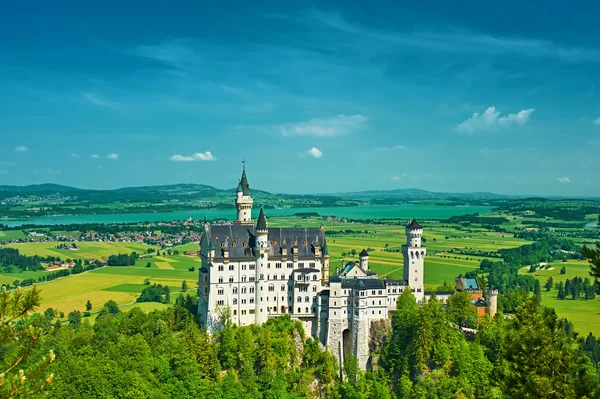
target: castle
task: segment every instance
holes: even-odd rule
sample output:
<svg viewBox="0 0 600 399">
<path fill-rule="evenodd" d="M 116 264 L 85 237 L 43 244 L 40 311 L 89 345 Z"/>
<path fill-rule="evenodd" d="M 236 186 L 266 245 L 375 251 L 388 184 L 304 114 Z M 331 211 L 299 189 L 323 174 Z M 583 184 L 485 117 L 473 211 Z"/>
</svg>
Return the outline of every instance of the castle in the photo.
<svg viewBox="0 0 600 399">
<path fill-rule="evenodd" d="M 200 243 L 199 302 L 198 313 L 203 324 L 212 332 L 217 328 L 222 309 L 229 308 L 232 321 L 238 325 L 263 324 L 270 318 L 287 314 L 301 322 L 306 332 L 331 349 L 340 363 L 350 354 L 357 358 L 359 367 L 366 370 L 370 359 L 369 343 L 371 323 L 386 319 L 395 310 L 397 297 L 405 290 L 410 289 L 420 304 L 429 297 L 424 291 L 424 260 L 427 248 L 422 245 L 423 228 L 415 219 L 405 227 L 407 241 L 402 247 L 404 262 L 403 280 L 381 280 L 369 267 L 369 254 L 364 249 L 359 255 L 359 263 L 350 262 L 329 277 L 330 257 L 324 228 L 269 228 L 262 206 L 255 225 L 251 216 L 253 201 L 244 167 L 236 192 L 237 219 L 231 224 L 212 224 L 205 222 Z M 450 293 L 437 296 L 445 301 Z"/>
</svg>

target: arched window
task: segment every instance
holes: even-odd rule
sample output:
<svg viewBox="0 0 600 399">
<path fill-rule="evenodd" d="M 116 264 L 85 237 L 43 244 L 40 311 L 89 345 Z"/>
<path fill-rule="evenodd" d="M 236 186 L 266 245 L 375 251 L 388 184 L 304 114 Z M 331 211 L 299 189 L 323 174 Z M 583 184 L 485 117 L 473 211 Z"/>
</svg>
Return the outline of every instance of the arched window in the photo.
<svg viewBox="0 0 600 399">
<path fill-rule="evenodd" d="M 279 290 L 284 291 L 285 291 L 285 285 L 281 285 L 281 289 Z"/>
<path fill-rule="evenodd" d="M 219 277 L 218 280 L 219 283 L 223 283 L 223 277 Z"/>
<path fill-rule="evenodd" d="M 261 280 L 264 279 L 264 274 L 261 274 L 260 277 Z"/>
<path fill-rule="evenodd" d="M 242 294 L 245 294 L 247 292 L 247 288 L 246 287 L 242 287 Z"/>
<path fill-rule="evenodd" d="M 281 280 L 285 280 L 285 274 L 281 274 Z"/>
<path fill-rule="evenodd" d="M 229 277 L 229 283 L 233 283 L 234 279 L 233 277 Z"/>
<path fill-rule="evenodd" d="M 276 274 L 273 276 L 273 280 L 277 280 L 277 276 Z"/>
<path fill-rule="evenodd" d="M 233 294 L 237 294 L 238 293 L 238 289 L 239 288 L 235 287 L 233 289 Z"/>
<path fill-rule="evenodd" d="M 414 259 L 414 254 L 412 251 L 410 254 L 411 259 Z"/>
<path fill-rule="evenodd" d="M 305 308 L 305 313 L 309 313 L 309 308 Z"/>
<path fill-rule="evenodd" d="M 315 286 L 313 286 L 313 292 L 316 292 L 317 291 L 317 287 Z"/>
<path fill-rule="evenodd" d="M 424 251 L 421 251 L 421 257 L 424 258 Z"/>
<path fill-rule="evenodd" d="M 302 299 L 299 295 L 297 298 L 297 302 L 302 302 Z"/>
<path fill-rule="evenodd" d="M 312 280 L 315 281 L 317 280 L 317 276 L 315 273 L 312 277 Z"/>
<path fill-rule="evenodd" d="M 271 285 L 268 287 L 268 291 L 270 292 L 273 292 L 274 291 L 274 287 L 275 286 Z"/>
<path fill-rule="evenodd" d="M 234 298 L 233 301 L 233 305 L 237 305 L 238 301 L 237 298 Z"/>
<path fill-rule="evenodd" d="M 310 302 L 310 300 L 308 296 L 305 297 L 305 302 Z"/>
</svg>

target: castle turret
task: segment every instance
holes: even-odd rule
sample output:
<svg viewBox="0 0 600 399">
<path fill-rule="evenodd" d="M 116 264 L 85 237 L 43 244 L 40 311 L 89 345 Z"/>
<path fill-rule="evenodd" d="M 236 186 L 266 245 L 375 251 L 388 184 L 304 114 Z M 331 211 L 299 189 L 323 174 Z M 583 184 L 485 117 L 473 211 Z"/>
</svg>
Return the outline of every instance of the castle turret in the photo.
<svg viewBox="0 0 600 399">
<path fill-rule="evenodd" d="M 486 313 L 492 317 L 494 317 L 497 313 L 497 306 L 498 290 L 490 287 L 487 289 L 486 296 Z"/>
<path fill-rule="evenodd" d="M 330 257 L 326 241 L 323 243 L 322 252 L 322 283 L 323 285 L 327 285 L 329 281 L 329 267 Z M 324 232 L 324 226 L 321 226 L 321 228 Z"/>
<path fill-rule="evenodd" d="M 236 201 L 235 201 L 237 212 L 237 217 L 236 222 L 242 224 L 252 224 L 251 211 L 252 211 L 253 201 L 252 197 L 250 195 L 250 191 L 248 182 L 246 174 L 245 166 L 244 164 L 242 176 L 238 184 L 236 192 Z"/>
<path fill-rule="evenodd" d="M 261 206 L 259 215 L 256 226 L 256 237 L 255 254 L 257 258 L 256 263 L 255 316 L 257 326 L 266 322 L 268 317 L 267 298 L 269 294 L 267 290 L 268 284 L 267 278 L 268 272 L 269 251 L 270 245 L 268 239 L 268 230 L 266 218 L 263 208 Z"/>
<path fill-rule="evenodd" d="M 360 252 L 359 256 L 360 262 L 360 268 L 364 270 L 365 271 L 369 271 L 369 267 L 368 262 L 369 257 L 368 252 L 364 249 Z"/>
<path fill-rule="evenodd" d="M 404 278 L 412 289 L 417 300 L 421 301 L 423 297 L 424 259 L 426 254 L 426 248 L 422 246 L 422 242 L 423 228 L 416 220 L 412 220 L 405 228 L 407 238 L 407 242 L 402 247 L 404 262 Z"/>
</svg>

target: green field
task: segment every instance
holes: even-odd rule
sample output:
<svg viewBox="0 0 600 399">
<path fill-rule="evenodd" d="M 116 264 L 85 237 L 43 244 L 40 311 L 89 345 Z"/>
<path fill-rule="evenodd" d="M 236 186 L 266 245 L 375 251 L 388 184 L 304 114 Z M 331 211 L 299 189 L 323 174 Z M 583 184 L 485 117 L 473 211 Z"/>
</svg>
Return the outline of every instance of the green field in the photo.
<svg viewBox="0 0 600 399">
<path fill-rule="evenodd" d="M 112 254 L 137 252 L 139 254 L 146 253 L 151 246 L 135 242 L 80 242 L 76 244 L 81 248 L 77 250 L 56 249 L 58 243 L 52 242 L 33 242 L 31 243 L 18 243 L 5 245 L 6 247 L 17 248 L 19 252 L 25 255 L 51 256 L 58 257 L 64 260 L 69 258 L 72 259 L 81 259 L 94 258 L 99 259 L 103 257 L 107 257 Z"/>
<path fill-rule="evenodd" d="M 553 277 L 553 282 L 556 283 L 577 277 L 589 277 L 589 264 L 585 261 L 571 260 L 567 262 L 559 262 L 551 263 L 551 270 L 543 269 L 539 269 L 532 273 L 528 273 L 528 268 L 523 268 L 518 272 L 521 274 L 530 275 L 540 280 L 542 287 L 542 304 L 547 307 L 554 308 L 558 315 L 567 319 L 572 322 L 579 333 L 586 335 L 591 332 L 597 336 L 600 335 L 600 297 L 590 300 L 585 300 L 581 299 L 577 300 L 570 299 L 571 295 L 567 295 L 567 299 L 561 300 L 557 297 L 558 291 L 553 289 L 547 293 L 543 287 L 549 277 Z M 564 266 L 567 272 L 561 276 L 560 269 Z"/>
</svg>

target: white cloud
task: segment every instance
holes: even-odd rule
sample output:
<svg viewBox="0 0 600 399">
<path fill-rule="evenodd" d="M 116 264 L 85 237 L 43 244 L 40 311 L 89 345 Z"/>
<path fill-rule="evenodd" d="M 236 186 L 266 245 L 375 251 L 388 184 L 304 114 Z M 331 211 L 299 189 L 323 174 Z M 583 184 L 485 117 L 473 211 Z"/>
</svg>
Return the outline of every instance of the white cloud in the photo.
<svg viewBox="0 0 600 399">
<path fill-rule="evenodd" d="M 76 153 L 72 153 L 69 155 L 73 158 L 80 158 L 80 155 Z"/>
<path fill-rule="evenodd" d="M 377 147 L 373 150 L 376 151 L 385 151 L 392 150 L 394 151 L 407 149 L 409 147 L 402 145 L 393 145 L 395 146 L 387 147 Z"/>
<path fill-rule="evenodd" d="M 321 119 L 317 118 L 306 121 L 288 123 L 276 126 L 276 128 L 283 136 L 300 135 L 325 136 L 334 136 L 346 134 L 354 132 L 364 128 L 368 118 L 359 114 L 348 116 L 342 114 L 333 117 Z"/>
<path fill-rule="evenodd" d="M 315 158 L 321 158 L 323 155 L 322 151 L 315 147 L 312 147 L 311 149 L 306 152 L 311 156 Z"/>
<path fill-rule="evenodd" d="M 92 93 L 86 92 L 81 92 L 81 96 L 82 96 L 84 100 L 90 104 L 102 107 L 115 107 L 119 105 L 118 103 L 109 101 L 101 98 L 98 96 Z"/>
<path fill-rule="evenodd" d="M 561 183 L 571 183 L 571 181 L 569 177 L 558 177 L 557 180 Z"/>
<path fill-rule="evenodd" d="M 598 117 L 593 123 L 596 125 L 600 125 L 600 117 Z"/>
<path fill-rule="evenodd" d="M 28 147 L 24 146 L 16 146 L 14 149 L 14 151 L 19 152 L 26 152 L 28 149 Z"/>
<path fill-rule="evenodd" d="M 49 174 L 60 174 L 62 173 L 61 170 L 47 169 L 45 172 Z"/>
<path fill-rule="evenodd" d="M 499 127 L 504 127 L 516 125 L 521 126 L 527 123 L 534 109 L 524 109 L 515 114 L 509 114 L 506 116 L 501 116 L 501 114 L 493 105 L 485 110 L 482 114 L 475 112 L 472 117 L 461 123 L 454 129 L 456 132 L 471 135 L 478 131 L 488 130 Z"/>
<path fill-rule="evenodd" d="M 115 153 L 111 153 L 106 155 L 106 158 L 110 160 L 117 160 L 119 157 L 119 155 Z"/>
<path fill-rule="evenodd" d="M 98 159 L 101 157 L 97 154 L 92 154 L 90 157 L 93 159 Z"/>
<path fill-rule="evenodd" d="M 170 161 L 181 162 L 206 161 L 214 161 L 218 159 L 209 151 L 201 152 L 195 153 L 191 156 L 187 156 L 176 154 L 170 157 Z"/>
<path fill-rule="evenodd" d="M 390 180 L 395 181 L 399 181 L 408 176 L 408 174 L 404 173 L 404 174 L 392 176 L 391 175 Z"/>
</svg>

